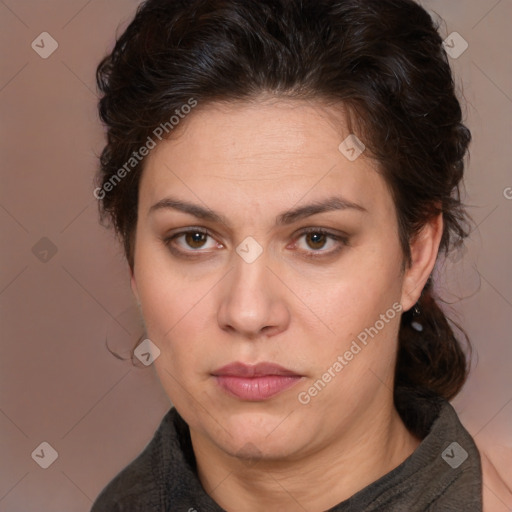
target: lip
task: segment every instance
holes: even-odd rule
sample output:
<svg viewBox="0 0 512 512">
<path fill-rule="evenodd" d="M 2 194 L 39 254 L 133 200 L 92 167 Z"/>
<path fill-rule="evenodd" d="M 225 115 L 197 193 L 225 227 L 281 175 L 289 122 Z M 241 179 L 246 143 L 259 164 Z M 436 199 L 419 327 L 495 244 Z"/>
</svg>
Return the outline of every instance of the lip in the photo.
<svg viewBox="0 0 512 512">
<path fill-rule="evenodd" d="M 300 376 L 300 375 L 277 364 L 268 362 L 262 362 L 252 365 L 239 362 L 235 362 L 224 366 L 211 373 L 215 376 L 228 376 L 252 378 L 252 377 L 273 376 Z"/>
<path fill-rule="evenodd" d="M 274 363 L 264 362 L 252 365 L 237 362 L 231 363 L 216 370 L 212 374 L 220 388 L 229 394 L 243 400 L 250 401 L 259 401 L 266 400 L 288 389 L 301 380 L 303 376 Z"/>
</svg>

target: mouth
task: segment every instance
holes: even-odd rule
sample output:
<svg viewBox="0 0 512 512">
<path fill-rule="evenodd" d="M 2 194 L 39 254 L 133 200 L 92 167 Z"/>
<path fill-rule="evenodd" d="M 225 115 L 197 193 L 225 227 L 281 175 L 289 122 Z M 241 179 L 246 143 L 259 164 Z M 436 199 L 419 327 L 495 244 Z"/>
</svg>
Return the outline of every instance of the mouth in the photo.
<svg viewBox="0 0 512 512">
<path fill-rule="evenodd" d="M 220 388 L 229 395 L 247 401 L 261 401 L 269 399 L 285 391 L 303 379 L 303 376 L 281 366 L 273 363 L 264 362 L 252 365 L 236 362 L 215 370 L 212 374 Z"/>
</svg>

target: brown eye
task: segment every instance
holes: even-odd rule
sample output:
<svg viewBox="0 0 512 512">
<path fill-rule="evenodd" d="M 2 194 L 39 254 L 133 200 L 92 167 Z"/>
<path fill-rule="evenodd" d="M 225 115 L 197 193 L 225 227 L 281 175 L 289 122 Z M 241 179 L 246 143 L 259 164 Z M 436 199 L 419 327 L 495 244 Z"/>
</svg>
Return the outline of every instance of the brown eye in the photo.
<svg viewBox="0 0 512 512">
<path fill-rule="evenodd" d="M 306 228 L 295 241 L 294 248 L 299 250 L 299 253 L 308 258 L 316 258 L 332 256 L 340 252 L 343 248 L 347 246 L 349 241 L 348 236 L 333 233 L 322 228 Z"/>
<path fill-rule="evenodd" d="M 164 244 L 176 255 L 183 255 L 183 256 L 196 254 L 197 255 L 204 254 L 213 249 L 219 249 L 223 248 L 222 244 L 217 243 L 215 239 L 206 231 L 197 228 L 193 229 L 184 230 L 169 236 L 163 238 Z"/>
<path fill-rule="evenodd" d="M 207 234 L 200 232 L 193 232 L 191 231 L 183 235 L 185 239 L 186 244 L 191 248 L 196 249 L 202 248 L 206 241 L 208 236 Z"/>
<path fill-rule="evenodd" d="M 317 232 L 313 232 L 305 235 L 306 239 L 306 242 L 311 249 L 316 250 L 322 249 L 325 245 L 327 241 L 327 236 L 323 233 Z"/>
</svg>

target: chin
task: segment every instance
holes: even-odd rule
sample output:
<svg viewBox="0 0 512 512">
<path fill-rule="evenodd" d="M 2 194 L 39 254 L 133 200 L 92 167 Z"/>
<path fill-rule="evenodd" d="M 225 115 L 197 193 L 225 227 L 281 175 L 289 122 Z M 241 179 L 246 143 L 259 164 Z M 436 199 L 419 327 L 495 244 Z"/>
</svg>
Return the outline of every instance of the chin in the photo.
<svg viewBox="0 0 512 512">
<path fill-rule="evenodd" d="M 261 416 L 256 413 L 255 421 L 231 421 L 225 428 L 233 435 L 231 436 L 225 432 L 219 444 L 224 451 L 243 460 L 266 459 L 264 460 L 281 459 L 297 451 L 301 440 L 297 433 L 301 431 L 292 424 L 285 425 L 289 419 L 284 422 L 282 418 L 272 418 L 267 421 L 261 421 Z M 308 440 L 304 440 L 305 445 Z"/>
</svg>

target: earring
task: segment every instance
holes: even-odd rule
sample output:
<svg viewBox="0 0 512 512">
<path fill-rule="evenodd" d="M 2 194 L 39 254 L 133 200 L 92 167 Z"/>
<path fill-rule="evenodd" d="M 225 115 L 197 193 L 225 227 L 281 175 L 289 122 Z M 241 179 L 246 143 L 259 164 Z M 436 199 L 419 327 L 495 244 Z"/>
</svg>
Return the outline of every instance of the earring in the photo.
<svg viewBox="0 0 512 512">
<path fill-rule="evenodd" d="M 411 327 L 417 331 L 420 332 L 424 331 L 423 330 L 423 325 L 414 319 L 411 323 Z M 417 317 L 421 316 L 421 310 L 418 303 L 417 302 L 413 308 L 413 318 L 417 318 Z"/>
</svg>

